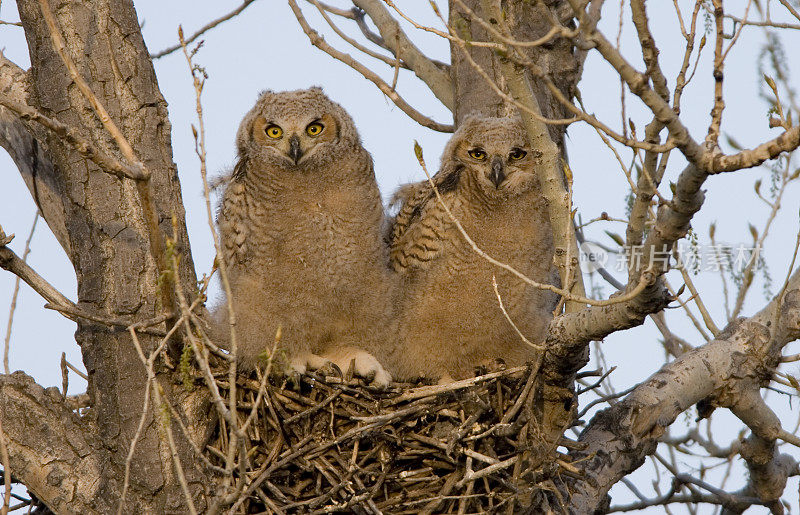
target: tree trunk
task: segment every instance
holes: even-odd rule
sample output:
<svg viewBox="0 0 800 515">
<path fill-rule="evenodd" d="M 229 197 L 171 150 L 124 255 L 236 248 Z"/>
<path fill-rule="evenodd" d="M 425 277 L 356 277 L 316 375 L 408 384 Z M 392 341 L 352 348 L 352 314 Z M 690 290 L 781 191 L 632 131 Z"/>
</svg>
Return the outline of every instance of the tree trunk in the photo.
<svg viewBox="0 0 800 515">
<path fill-rule="evenodd" d="M 78 281 L 78 307 L 97 316 L 135 321 L 149 320 L 174 306 L 158 306 L 160 273 L 150 249 L 146 222 L 135 182 L 108 175 L 58 138 L 31 123 L 27 139 L 16 121 L 3 119 L 4 127 L 16 127 L 19 138 L 6 138 L 4 143 L 15 148 L 18 164 L 26 160 L 26 151 L 18 145 L 23 141 L 48 157 L 46 168 L 28 160 L 31 176 L 44 171 L 48 189 L 58 193 L 41 199 L 43 215 L 61 241 L 73 264 Z M 167 105 L 160 92 L 132 1 L 61 1 L 50 6 L 71 57 L 82 76 L 133 148 L 139 160 L 152 172 L 150 188 L 162 235 L 172 237 L 173 218 L 177 227 L 176 250 L 180 256 L 178 278 L 186 292 L 198 291 L 186 232 L 181 192 L 172 155 Z M 81 320 L 76 334 L 88 376 L 93 421 L 111 462 L 100 469 L 98 495 L 119 498 L 119 476 L 138 426 L 147 384 L 145 369 L 128 332 Z M 124 161 L 117 146 L 74 83 L 55 49 L 38 1 L 20 0 L 18 6 L 30 53 L 28 104 L 91 138 L 94 144 Z M 145 506 L 134 501 L 125 512 L 154 513 L 185 512 L 185 502 L 176 478 L 171 453 L 162 434 L 164 417 L 148 416 L 131 462 L 131 485 L 153 497 Z M 177 445 L 191 490 L 196 494 L 208 480 L 197 472 L 189 444 L 179 441 Z M 171 374 L 164 374 L 160 381 L 170 398 L 180 403 L 185 394 L 172 388 Z M 145 354 L 157 347 L 158 337 L 142 334 L 139 339 Z M 63 213 L 63 221 L 54 218 L 52 213 Z M 102 485 L 115 485 L 110 493 Z M 64 225 L 65 233 L 54 228 Z"/>
</svg>

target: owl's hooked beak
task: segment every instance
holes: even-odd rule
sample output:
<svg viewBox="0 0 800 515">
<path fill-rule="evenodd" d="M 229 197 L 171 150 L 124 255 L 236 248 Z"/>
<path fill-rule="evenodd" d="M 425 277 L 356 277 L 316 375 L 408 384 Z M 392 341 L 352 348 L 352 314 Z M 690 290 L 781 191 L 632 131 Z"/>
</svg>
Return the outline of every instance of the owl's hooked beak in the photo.
<svg viewBox="0 0 800 515">
<path fill-rule="evenodd" d="M 497 188 L 498 188 L 506 176 L 504 172 L 504 163 L 500 157 L 493 157 L 491 164 L 491 171 L 489 175 L 489 178 L 495 186 Z"/>
<path fill-rule="evenodd" d="M 289 140 L 290 146 L 289 155 L 293 160 L 296 165 L 299 161 L 303 154 L 302 149 L 301 151 L 300 141 L 297 135 L 292 135 Z"/>
</svg>

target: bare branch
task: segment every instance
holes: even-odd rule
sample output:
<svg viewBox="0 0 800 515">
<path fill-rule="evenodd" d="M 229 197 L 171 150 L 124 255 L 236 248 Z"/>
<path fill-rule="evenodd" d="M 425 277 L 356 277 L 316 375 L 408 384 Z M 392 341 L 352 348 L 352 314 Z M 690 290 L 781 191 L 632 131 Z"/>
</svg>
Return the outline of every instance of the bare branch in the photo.
<svg viewBox="0 0 800 515">
<path fill-rule="evenodd" d="M 98 165 L 102 171 L 116 176 L 121 179 L 126 178 L 134 180 L 145 180 L 146 178 L 139 169 L 123 163 L 118 160 L 93 144 L 78 131 L 65 125 L 57 120 L 50 118 L 26 105 L 19 104 L 8 99 L 0 97 L 0 105 L 17 114 L 20 119 L 37 122 L 64 140 L 81 155 Z"/>
<path fill-rule="evenodd" d="M 580 21 L 581 30 L 588 42 L 592 43 L 605 60 L 614 68 L 633 93 L 638 96 L 653 113 L 658 120 L 668 128 L 674 142 L 690 163 L 694 164 L 699 168 L 705 171 L 704 154 L 703 149 L 691 136 L 688 130 L 668 103 L 649 87 L 647 77 L 634 69 L 619 52 L 594 26 L 578 0 L 569 0 L 577 17 Z"/>
<path fill-rule="evenodd" d="M 454 110 L 454 97 L 452 83 L 448 72 L 438 67 L 432 60 L 427 57 L 412 43 L 386 8 L 378 0 L 353 0 L 353 3 L 361 9 L 370 17 L 377 27 L 386 45 L 398 59 L 402 59 L 431 90 L 434 94 L 450 111 Z"/>
<path fill-rule="evenodd" d="M 10 249 L 6 246 L 11 240 L 11 236 L 7 238 L 0 227 L 0 267 L 10 272 L 19 277 L 35 291 L 49 302 L 55 305 L 76 307 L 74 303 L 51 285 Z"/>
<path fill-rule="evenodd" d="M 643 275 L 649 275 L 649 286 L 638 296 L 629 302 L 605 307 L 591 307 L 576 313 L 568 313 L 556 318 L 551 323 L 547 338 L 553 342 L 547 346 L 552 350 L 552 358 L 559 361 L 571 353 L 568 349 L 586 344 L 591 340 L 600 339 L 615 331 L 625 329 L 639 325 L 644 321 L 647 315 L 661 310 L 669 301 L 659 277 L 667 271 L 667 264 L 654 258 L 656 252 L 669 252 L 677 240 L 686 234 L 692 217 L 700 208 L 704 199 L 704 195 L 700 188 L 708 176 L 690 165 L 680 175 L 675 190 L 675 194 L 671 202 L 660 206 L 655 226 L 649 233 L 643 246 L 641 259 L 646 270 L 640 270 L 632 278 L 640 281 Z"/>
<path fill-rule="evenodd" d="M 289 0 L 289 4 L 298 21 L 312 44 L 329 55 L 353 68 L 374 84 L 387 96 L 405 113 L 415 121 L 421 125 L 440 132 L 453 132 L 453 126 L 439 123 L 425 116 L 411 106 L 383 80 L 365 66 L 354 59 L 348 54 L 339 51 L 326 44 L 324 40 L 307 22 L 295 0 Z"/>
<path fill-rule="evenodd" d="M 800 13 L 786 0 L 779 0 L 779 1 L 796 19 L 800 21 Z"/>
<path fill-rule="evenodd" d="M 190 44 L 203 34 L 224 22 L 236 16 L 246 9 L 251 4 L 256 0 L 244 0 L 242 4 L 230 12 L 206 24 L 185 40 L 185 44 Z M 181 44 L 179 43 L 168 47 L 154 54 L 150 54 L 151 59 L 157 59 L 165 56 L 181 48 Z"/>
<path fill-rule="evenodd" d="M 790 456 L 779 452 L 775 441 L 784 433 L 777 417 L 766 405 L 757 390 L 751 390 L 745 399 L 739 400 L 732 411 L 753 430 L 753 434 L 743 441 L 740 453 L 746 463 L 749 473 L 749 480 L 746 490 L 767 504 L 774 506 L 779 504 L 789 476 L 798 473 L 798 462 Z M 742 406 L 745 402 L 752 403 L 746 408 Z M 752 418 L 764 416 L 764 420 Z"/>
<path fill-rule="evenodd" d="M 362 45 L 357 41 L 350 37 L 339 28 L 328 15 L 325 7 L 316 0 L 306 0 L 316 6 L 320 13 L 331 28 L 336 34 L 352 46 L 357 49 L 373 58 L 380 60 L 386 64 L 395 68 L 399 68 L 410 69 L 405 62 L 396 57 L 393 59 L 370 49 Z M 393 83 L 393 89 L 395 89 Z"/>
<path fill-rule="evenodd" d="M 729 155 L 716 155 L 710 158 L 709 173 L 715 174 L 740 170 L 757 166 L 768 160 L 774 159 L 784 152 L 790 152 L 796 150 L 800 144 L 800 126 L 794 126 L 784 132 L 779 136 L 752 149 Z"/>
</svg>

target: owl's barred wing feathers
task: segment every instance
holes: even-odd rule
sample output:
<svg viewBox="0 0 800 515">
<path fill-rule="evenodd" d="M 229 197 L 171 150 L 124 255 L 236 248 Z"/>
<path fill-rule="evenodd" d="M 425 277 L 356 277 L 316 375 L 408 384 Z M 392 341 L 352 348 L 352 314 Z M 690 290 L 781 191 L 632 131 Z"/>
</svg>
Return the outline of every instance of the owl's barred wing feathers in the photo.
<svg viewBox="0 0 800 515">
<path fill-rule="evenodd" d="M 395 218 L 390 237 L 390 261 L 393 268 L 398 271 L 411 267 L 420 266 L 436 258 L 440 253 L 451 222 L 449 215 L 438 200 L 433 189 L 427 180 L 402 186 L 394 195 L 392 203 L 403 203 Z M 452 202 L 449 194 L 457 186 L 460 169 L 437 172 L 433 179 L 445 202 Z"/>
<path fill-rule="evenodd" d="M 387 236 L 387 241 L 391 246 L 402 237 L 407 229 L 415 222 L 419 215 L 423 206 L 433 194 L 427 181 L 404 184 L 394 193 L 389 203 L 390 208 L 401 206 L 393 218 L 392 217 L 390 230 Z"/>
<path fill-rule="evenodd" d="M 247 221 L 247 209 L 245 188 L 243 181 L 238 180 L 235 170 L 222 199 L 217 221 L 219 229 L 222 250 L 226 265 L 230 268 L 241 264 L 244 260 L 249 229 Z"/>
</svg>

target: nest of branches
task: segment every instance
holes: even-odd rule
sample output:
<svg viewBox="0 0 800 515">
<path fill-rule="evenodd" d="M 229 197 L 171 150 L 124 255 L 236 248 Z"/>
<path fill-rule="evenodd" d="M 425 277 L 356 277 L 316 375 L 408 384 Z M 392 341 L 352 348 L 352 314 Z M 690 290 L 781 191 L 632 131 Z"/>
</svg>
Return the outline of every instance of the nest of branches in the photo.
<svg viewBox="0 0 800 515">
<path fill-rule="evenodd" d="M 393 383 L 388 389 L 377 389 L 349 376 L 307 375 L 295 380 L 240 376 L 236 387 L 238 426 L 246 426 L 246 437 L 240 452 L 247 452 L 248 470 L 236 472 L 248 476 L 234 511 L 238 513 L 454 513 L 511 513 L 551 488 L 556 477 L 574 470 L 553 445 L 547 445 L 538 435 L 530 404 L 536 381 L 530 367 L 516 367 L 445 385 L 417 385 Z M 211 462 L 223 466 L 230 446 L 224 420 L 209 449 Z M 217 376 L 221 395 L 229 403 L 231 391 L 222 372 Z"/>
</svg>

